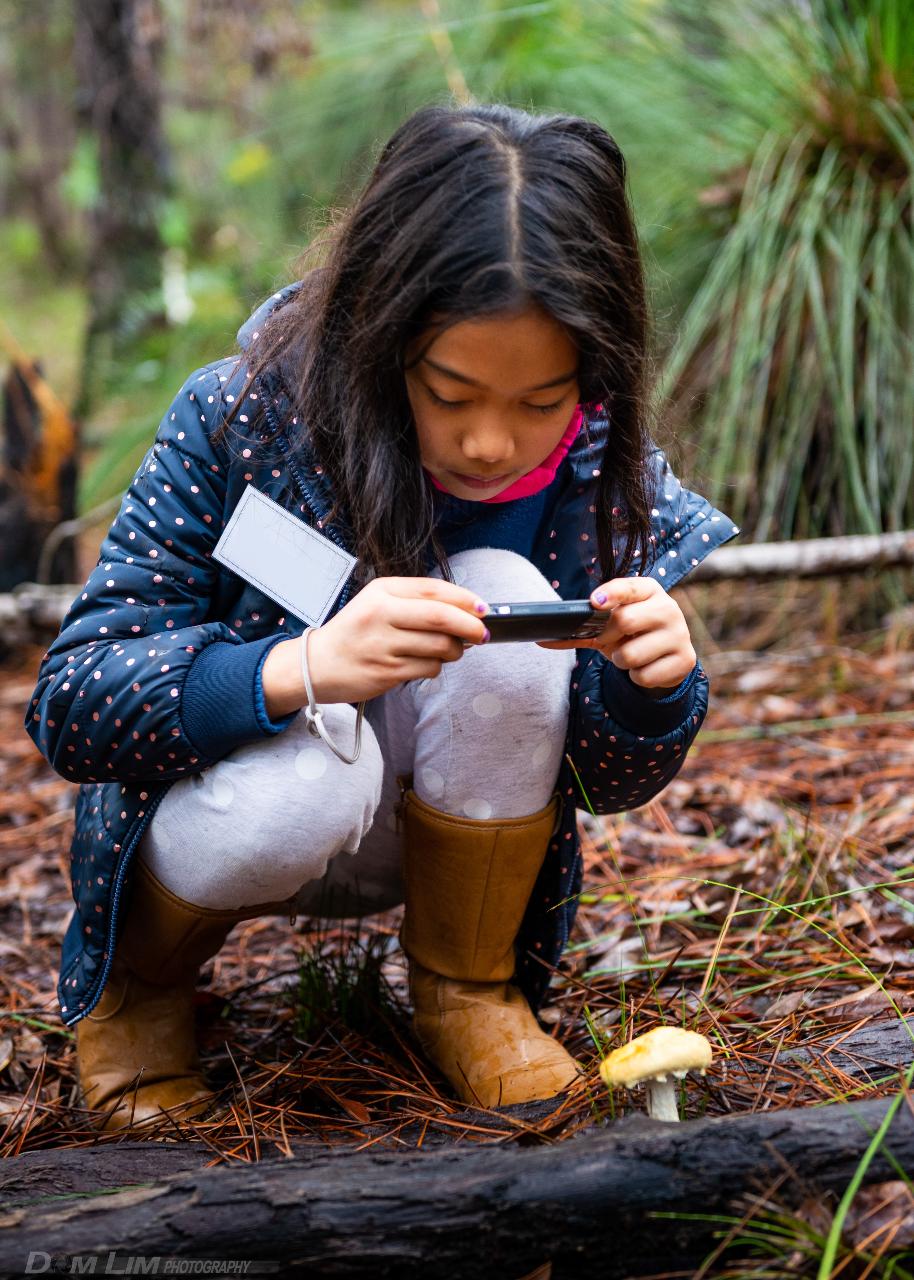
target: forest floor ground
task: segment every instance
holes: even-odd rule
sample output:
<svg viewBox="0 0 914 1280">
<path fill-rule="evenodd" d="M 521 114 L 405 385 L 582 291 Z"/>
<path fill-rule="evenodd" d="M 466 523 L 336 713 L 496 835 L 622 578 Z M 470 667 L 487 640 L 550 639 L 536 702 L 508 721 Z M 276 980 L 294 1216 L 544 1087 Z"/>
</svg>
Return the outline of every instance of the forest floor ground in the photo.
<svg viewBox="0 0 914 1280">
<path fill-rule="evenodd" d="M 713 607 L 715 588 L 694 586 L 679 595 L 712 686 L 711 711 L 681 773 L 659 798 L 634 812 L 598 818 L 578 810 L 587 868 L 574 935 L 553 982 L 541 1019 L 588 1070 L 585 1079 L 557 1103 L 490 1112 L 462 1107 L 422 1056 L 409 1031 L 405 964 L 397 939 L 400 910 L 344 923 L 263 918 L 241 924 L 203 972 L 198 997 L 200 1052 L 224 1108 L 214 1121 L 161 1122 L 147 1136 L 205 1143 L 215 1164 L 257 1160 L 309 1143 L 392 1150 L 475 1141 L 560 1140 L 645 1105 L 640 1093 L 610 1095 L 600 1082 L 598 1062 L 612 1047 L 663 1022 L 699 1029 L 714 1043 L 714 1062 L 706 1077 L 684 1081 L 680 1102 L 685 1117 L 787 1108 L 895 1094 L 914 1047 L 914 621 L 910 608 L 898 609 L 864 632 L 848 625 L 845 590 L 756 588 L 738 626 Z M 0 697 L 0 946 L 3 992 L 0 1019 L 0 1154 L 121 1141 L 94 1131 L 76 1090 L 74 1033 L 60 1022 L 55 991 L 60 944 L 71 910 L 67 861 L 74 789 L 45 764 L 21 726 L 42 651 L 38 646 L 3 667 Z"/>
</svg>

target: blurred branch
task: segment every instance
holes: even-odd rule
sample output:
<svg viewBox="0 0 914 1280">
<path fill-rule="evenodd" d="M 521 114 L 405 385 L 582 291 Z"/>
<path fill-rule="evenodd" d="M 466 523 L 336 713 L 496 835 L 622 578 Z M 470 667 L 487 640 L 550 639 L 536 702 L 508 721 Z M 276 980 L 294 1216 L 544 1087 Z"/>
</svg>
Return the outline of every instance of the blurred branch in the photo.
<svg viewBox="0 0 914 1280">
<path fill-rule="evenodd" d="M 42 546 L 38 564 L 36 586 L 47 584 L 50 569 L 57 547 L 68 539 L 76 536 L 85 529 L 90 527 L 102 518 L 116 511 L 121 503 L 122 495 L 118 494 L 100 504 L 81 516 L 60 523 L 50 532 Z"/>
<path fill-rule="evenodd" d="M 689 575 L 688 585 L 698 579 L 705 582 L 730 578 L 752 579 L 809 577 L 846 574 L 914 564 L 914 531 L 886 535 L 839 537 L 792 543 L 757 544 L 734 548 L 721 548 Z M 58 627 L 71 603 L 82 590 L 82 584 L 49 585 L 29 582 L 20 584 L 10 593 L 0 595 L 0 642 L 9 643 L 13 635 L 20 642 Z M 120 504 L 117 496 L 78 519 L 66 522 L 53 531 L 51 538 L 57 538 L 50 551 L 65 537 L 72 536 Z M 50 538 L 43 552 L 43 562 L 48 554 Z"/>
<path fill-rule="evenodd" d="M 914 565 L 914 530 L 876 535 L 854 535 L 805 540 L 751 544 L 733 548 L 721 548 L 693 571 L 688 581 L 708 581 L 735 578 L 767 579 L 789 577 L 816 577 L 846 574 L 898 566 Z"/>
</svg>

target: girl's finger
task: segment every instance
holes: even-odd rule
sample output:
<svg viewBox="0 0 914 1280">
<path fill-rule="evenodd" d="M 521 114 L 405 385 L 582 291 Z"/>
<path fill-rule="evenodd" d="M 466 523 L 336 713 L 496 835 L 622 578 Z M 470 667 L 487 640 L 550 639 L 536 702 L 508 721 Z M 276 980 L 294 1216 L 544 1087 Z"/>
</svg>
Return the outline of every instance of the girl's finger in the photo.
<svg viewBox="0 0 914 1280">
<path fill-rule="evenodd" d="M 396 616 L 390 619 L 390 624 L 394 629 L 412 632 L 439 633 L 449 635 L 475 643 L 482 642 L 486 623 L 481 616 L 475 616 L 451 603 L 435 599 L 401 597 L 397 602 Z"/>
<path fill-rule="evenodd" d="M 643 687 L 658 687 L 675 688 L 684 680 L 694 666 L 683 672 L 680 659 L 676 657 L 668 657 L 649 664 L 629 673 L 633 682 Z"/>
<path fill-rule="evenodd" d="M 621 605 L 633 603 L 656 596 L 658 592 L 663 593 L 663 587 L 653 578 L 636 576 L 613 579 L 597 588 L 591 595 L 592 602 L 600 609 L 611 610 Z"/>
<path fill-rule="evenodd" d="M 465 649 L 474 646 L 454 637 L 440 632 L 424 631 L 398 631 L 396 640 L 391 650 L 391 656 L 401 659 L 420 658 L 436 658 L 443 661 L 453 661 L 462 657 Z"/>
<path fill-rule="evenodd" d="M 653 596 L 649 599 L 614 608 L 608 624 L 614 628 L 620 636 L 634 636 L 653 629 L 659 629 L 669 622 L 678 606 L 669 607 L 674 604 L 665 593 L 662 599 Z"/>
<path fill-rule="evenodd" d="M 481 617 L 488 608 L 488 603 L 468 589 L 441 579 L 432 578 L 388 577 L 381 580 L 389 594 L 409 599 L 437 600 L 459 607 Z"/>
<path fill-rule="evenodd" d="M 641 669 L 667 656 L 676 656 L 676 647 L 668 635 L 661 632 L 654 632 L 624 642 L 609 655 L 613 664 L 626 670 Z"/>
</svg>

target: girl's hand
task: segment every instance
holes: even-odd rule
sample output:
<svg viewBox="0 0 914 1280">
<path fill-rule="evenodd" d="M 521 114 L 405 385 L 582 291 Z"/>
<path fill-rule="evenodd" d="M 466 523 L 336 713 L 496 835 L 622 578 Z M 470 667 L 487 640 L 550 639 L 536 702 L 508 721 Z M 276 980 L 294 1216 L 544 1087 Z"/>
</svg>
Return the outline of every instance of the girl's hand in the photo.
<svg viewBox="0 0 914 1280">
<path fill-rule="evenodd" d="M 628 671 L 633 682 L 649 691 L 652 696 L 664 696 L 677 687 L 691 672 L 697 660 L 686 621 L 679 606 L 654 578 L 635 576 L 612 579 L 594 590 L 591 596 L 591 604 L 608 615 L 604 630 L 594 638 L 535 642 L 546 648 L 559 649 L 591 647 L 600 650 L 615 666 Z"/>
<path fill-rule="evenodd" d="M 480 616 L 489 608 L 475 592 L 442 579 L 417 577 L 382 577 L 373 579 L 331 619 L 309 635 L 308 666 L 317 703 L 369 700 L 408 680 L 439 676 L 443 663 L 461 659 L 467 645 L 484 643 L 488 631 Z M 299 671 L 303 705 L 306 699 Z"/>
</svg>

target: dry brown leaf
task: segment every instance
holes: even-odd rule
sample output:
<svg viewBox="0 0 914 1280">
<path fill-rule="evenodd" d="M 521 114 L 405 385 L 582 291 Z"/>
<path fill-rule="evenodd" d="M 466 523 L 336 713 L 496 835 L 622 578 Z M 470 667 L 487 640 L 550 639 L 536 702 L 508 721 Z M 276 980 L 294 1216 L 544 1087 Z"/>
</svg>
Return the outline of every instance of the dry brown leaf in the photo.
<svg viewBox="0 0 914 1280">
<path fill-rule="evenodd" d="M 867 1241 L 867 1252 L 877 1252 L 881 1244 L 890 1238 L 892 1251 L 914 1244 L 914 1192 L 903 1182 L 899 1180 L 862 1187 L 854 1198 L 845 1221 L 844 1234 L 848 1243 L 855 1247 Z"/>
</svg>

